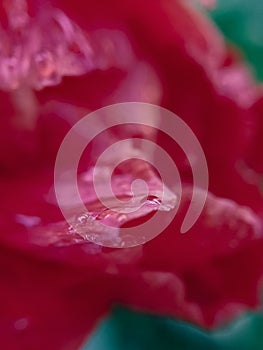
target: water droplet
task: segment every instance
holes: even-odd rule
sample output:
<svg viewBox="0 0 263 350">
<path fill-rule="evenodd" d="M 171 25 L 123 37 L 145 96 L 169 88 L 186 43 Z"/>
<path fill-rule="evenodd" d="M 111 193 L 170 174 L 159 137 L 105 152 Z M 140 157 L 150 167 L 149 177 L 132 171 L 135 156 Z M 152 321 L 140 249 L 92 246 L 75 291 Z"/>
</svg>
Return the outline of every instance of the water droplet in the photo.
<svg viewBox="0 0 263 350">
<path fill-rule="evenodd" d="M 73 226 L 72 225 L 68 227 L 68 232 L 71 234 L 77 233 L 76 232 Z"/>
<path fill-rule="evenodd" d="M 90 222 L 94 220 L 95 219 L 94 215 L 93 215 L 90 213 L 85 213 L 81 215 L 77 218 L 77 222 L 81 224 L 89 223 Z"/>
<path fill-rule="evenodd" d="M 148 205 L 152 205 L 156 206 L 157 205 L 161 205 L 161 201 L 157 196 L 153 195 L 149 195 L 146 199 L 147 200 L 143 199 L 142 202 L 144 202 Z"/>
<path fill-rule="evenodd" d="M 96 220 L 100 221 L 104 221 L 113 226 L 120 226 L 121 223 L 126 221 L 127 219 L 127 215 L 123 214 L 120 212 L 119 211 L 120 208 L 116 208 L 110 209 L 111 208 L 106 208 L 100 212 L 96 217 Z"/>
<path fill-rule="evenodd" d="M 28 228 L 36 226 L 40 224 L 41 223 L 41 219 L 40 218 L 36 216 L 32 216 L 20 214 L 17 214 L 15 217 L 16 222 Z"/>
<path fill-rule="evenodd" d="M 54 57 L 50 51 L 45 50 L 45 51 L 40 52 L 36 53 L 34 59 L 36 66 L 37 71 L 41 77 L 51 77 L 55 72 L 55 64 Z"/>
<path fill-rule="evenodd" d="M 127 219 L 127 215 L 121 214 L 118 216 L 118 220 L 121 224 L 121 222 L 125 222 Z"/>
<path fill-rule="evenodd" d="M 178 196 L 158 180 L 160 179 L 149 178 L 147 183 L 149 191 L 135 191 L 131 193 L 132 176 L 122 175 L 117 174 L 113 179 L 113 193 L 107 194 L 107 191 L 102 191 L 103 197 L 98 197 L 98 193 L 86 194 L 83 200 L 88 212 L 81 212 L 71 219 L 69 221 L 71 225 L 71 229 L 76 234 L 93 243 L 104 246 L 120 248 L 139 245 L 149 240 L 149 236 L 144 231 L 146 221 L 150 218 L 149 214 L 154 214 L 158 211 L 169 212 L 176 208 L 179 203 Z M 86 191 L 92 186 L 92 176 L 90 176 L 91 170 L 85 176 L 85 188 L 81 193 Z M 105 182 L 103 177 L 100 184 L 103 190 L 105 187 Z M 104 167 L 99 170 L 99 174 L 105 174 Z M 170 217 L 172 213 L 167 216 Z"/>
<path fill-rule="evenodd" d="M 18 331 L 20 331 L 24 330 L 28 327 L 29 323 L 29 322 L 28 318 L 22 318 L 17 320 L 16 320 L 14 324 L 14 328 Z"/>
</svg>

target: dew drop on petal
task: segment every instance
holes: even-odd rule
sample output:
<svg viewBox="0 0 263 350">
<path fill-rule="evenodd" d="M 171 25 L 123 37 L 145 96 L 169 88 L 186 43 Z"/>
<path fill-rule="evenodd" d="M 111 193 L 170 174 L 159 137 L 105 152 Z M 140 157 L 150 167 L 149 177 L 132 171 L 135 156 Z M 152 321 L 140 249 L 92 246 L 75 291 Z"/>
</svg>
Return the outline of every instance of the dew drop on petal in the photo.
<svg viewBox="0 0 263 350">
<path fill-rule="evenodd" d="M 28 228 L 36 226 L 40 224 L 41 224 L 41 218 L 36 216 L 32 216 L 20 214 L 16 214 L 15 218 L 16 222 Z"/>
<path fill-rule="evenodd" d="M 113 66 L 126 67 L 133 58 L 130 46 L 126 37 L 122 32 L 107 29 L 90 33 L 86 33 L 63 12 L 48 3 L 38 11 L 35 7 L 33 16 L 29 15 L 33 5 L 24 0 L 10 0 L 5 3 L 4 9 L 7 20 L 7 26 L 0 23 L 0 33 L 1 37 L 0 48 L 0 88 L 9 91 L 25 86 L 38 90 L 45 87 L 59 84 L 64 76 L 76 76 L 85 74 L 97 69 L 107 69 Z"/>
<path fill-rule="evenodd" d="M 28 327 L 29 323 L 29 322 L 28 318 L 22 318 L 17 320 L 16 320 L 14 324 L 14 328 L 18 331 L 22 331 L 24 330 Z"/>
</svg>

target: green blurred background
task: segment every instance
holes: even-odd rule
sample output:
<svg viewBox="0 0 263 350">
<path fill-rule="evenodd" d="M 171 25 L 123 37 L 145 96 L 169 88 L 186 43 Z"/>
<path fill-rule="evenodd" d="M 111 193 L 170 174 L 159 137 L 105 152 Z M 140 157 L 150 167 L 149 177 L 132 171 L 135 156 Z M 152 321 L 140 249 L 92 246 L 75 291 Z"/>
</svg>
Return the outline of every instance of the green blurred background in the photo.
<svg viewBox="0 0 263 350">
<path fill-rule="evenodd" d="M 181 321 L 177 320 L 140 313 L 121 308 L 115 308 L 112 312 L 111 316 L 104 320 L 82 350 L 205 350 L 263 350 L 263 314 L 255 313 L 247 313 L 227 326 L 212 332 L 208 332 Z M 263 82 L 263 0 L 217 0 L 217 8 L 208 13 L 229 41 L 239 47 L 244 57 L 250 65 L 256 79 Z"/>
<path fill-rule="evenodd" d="M 166 318 L 134 312 L 123 308 L 117 308 L 113 310 L 111 317 L 104 321 L 96 332 L 89 340 L 83 350 L 185 350 L 263 350 L 263 315 L 249 313 L 240 318 L 226 327 L 210 333 L 204 331 L 198 328 L 184 322 Z"/>
<path fill-rule="evenodd" d="M 217 8 L 209 13 L 214 21 L 228 40 L 238 46 L 245 58 L 250 64 L 255 76 L 258 80 L 263 81 L 263 64 L 262 66 L 263 58 L 263 0 L 217 0 Z"/>
</svg>

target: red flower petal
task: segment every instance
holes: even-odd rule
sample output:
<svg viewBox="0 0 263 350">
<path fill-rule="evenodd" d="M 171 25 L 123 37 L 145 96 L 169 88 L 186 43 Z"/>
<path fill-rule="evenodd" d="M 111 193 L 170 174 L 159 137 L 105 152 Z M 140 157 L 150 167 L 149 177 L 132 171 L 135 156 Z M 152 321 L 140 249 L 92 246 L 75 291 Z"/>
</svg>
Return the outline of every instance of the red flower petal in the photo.
<svg viewBox="0 0 263 350">
<path fill-rule="evenodd" d="M 179 233 L 178 228 L 184 214 L 183 207 L 171 226 L 159 236 L 144 246 L 142 256 L 133 272 L 138 278 L 136 283 L 132 273 L 132 282 L 123 283 L 127 302 L 148 310 L 179 316 L 183 309 L 183 317 L 206 326 L 213 326 L 234 316 L 246 308 L 259 306 L 260 301 L 259 294 L 263 263 L 262 257 L 263 237 L 262 222 L 250 209 L 237 206 L 236 203 L 209 195 L 205 210 L 195 226 L 187 233 L 183 235 Z M 180 279 L 183 283 L 184 289 L 184 303 L 173 298 L 175 305 L 167 295 L 176 294 L 176 283 L 166 276 L 173 276 Z M 163 292 L 153 293 L 151 289 L 151 283 L 155 283 L 155 273 L 157 282 L 163 271 L 164 282 Z M 144 273 L 149 273 L 152 277 L 152 282 L 147 285 L 143 278 Z M 184 207 L 188 202 L 187 195 L 184 199 Z M 146 292 L 139 293 L 139 289 Z M 191 305 L 195 305 L 191 312 Z"/>
<path fill-rule="evenodd" d="M 2 311 L 0 321 L 3 331 L 1 342 L 6 349 L 16 349 L 18 342 L 21 348 L 56 349 L 77 348 L 112 302 L 120 302 L 159 313 L 182 317 L 205 326 L 213 326 L 228 319 L 247 307 L 256 307 L 260 301 L 258 291 L 262 274 L 262 220 L 250 209 L 240 207 L 237 203 L 245 204 L 261 213 L 262 199 L 255 183 L 249 184 L 237 166 L 240 160 L 247 159 L 257 124 L 254 120 L 255 109 L 250 108 L 258 97 L 258 90 L 245 67 L 228 53 L 220 35 L 204 17 L 181 1 L 93 1 L 52 1 L 53 7 L 64 10 L 75 29 L 74 45 L 87 34 L 100 62 L 97 71 L 82 66 L 73 73 L 60 56 L 58 62 L 63 62 L 59 76 L 85 74 L 80 77 L 65 77 L 59 86 L 42 90 L 35 94 L 28 86 L 1 96 L 6 117 L 1 128 L 1 140 L 0 165 L 6 171 L 18 170 L 17 178 L 2 180 L 1 214 L 0 218 L 1 236 L 1 274 L 2 286 L 0 302 Z M 52 183 L 52 164 L 61 140 L 73 123 L 89 111 L 110 103 L 133 99 L 159 103 L 179 114 L 197 134 L 204 148 L 208 162 L 212 192 L 220 196 L 234 199 L 235 203 L 210 196 L 203 214 L 188 234 L 180 235 L 178 230 L 189 198 L 186 186 L 181 210 L 175 220 L 162 235 L 142 247 L 119 250 L 104 249 L 84 240 L 85 236 L 69 230 L 55 203 L 47 201 Z M 185 181 L 190 180 L 185 159 L 159 134 L 158 142 L 168 148 L 183 174 Z M 47 80 L 36 85 L 36 72 L 26 72 L 26 82 L 35 87 L 50 85 Z M 79 48 L 66 45 L 66 56 L 75 59 Z M 29 13 L 39 16 L 42 3 L 32 1 L 33 6 Z M 4 89 L 13 89 L 13 76 L 4 77 Z M 111 46 L 94 44 L 97 37 L 102 42 L 109 37 Z M 257 161 L 260 143 L 257 139 L 254 153 Z M 132 218 L 138 223 L 145 219 L 140 215 Z M 24 38 L 22 47 L 28 47 L 28 38 Z M 66 34 L 62 29 L 59 38 L 63 41 Z M 124 54 L 121 60 L 117 59 L 116 51 Z M 94 148 L 101 147 L 110 140 L 106 139 Z M 52 18 L 58 10 L 53 10 L 47 14 Z M 18 82 L 21 88 L 21 67 L 17 66 L 20 70 Z M 92 163 L 91 154 L 87 151 L 88 162 Z M 24 167 L 27 179 L 21 174 Z M 25 164 L 25 156 L 32 165 Z M 27 58 L 32 54 L 26 50 Z M 222 175 L 223 168 L 228 176 Z M 131 129 L 128 134 L 135 135 Z"/>
</svg>

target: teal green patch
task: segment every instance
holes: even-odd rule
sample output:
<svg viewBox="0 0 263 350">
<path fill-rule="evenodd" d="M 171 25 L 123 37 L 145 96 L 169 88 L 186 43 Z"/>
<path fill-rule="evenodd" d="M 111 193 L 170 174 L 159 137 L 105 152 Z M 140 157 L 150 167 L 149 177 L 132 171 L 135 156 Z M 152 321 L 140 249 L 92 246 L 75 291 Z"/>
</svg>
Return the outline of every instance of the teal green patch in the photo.
<svg viewBox="0 0 263 350">
<path fill-rule="evenodd" d="M 207 332 L 188 323 L 177 320 L 135 312 L 122 308 L 116 308 L 108 319 L 102 322 L 95 334 L 90 338 L 87 344 L 82 350 L 184 350 L 263 350 L 263 315 L 254 313 L 249 313 L 240 318 L 223 329 L 220 329 L 213 332 Z"/>
<path fill-rule="evenodd" d="M 210 13 L 212 17 L 218 26 L 227 38 L 239 47 L 240 47 L 248 61 L 252 65 L 255 75 L 259 80 L 263 80 L 263 4 L 263 0 L 217 0 L 217 6 L 215 10 Z"/>
</svg>

